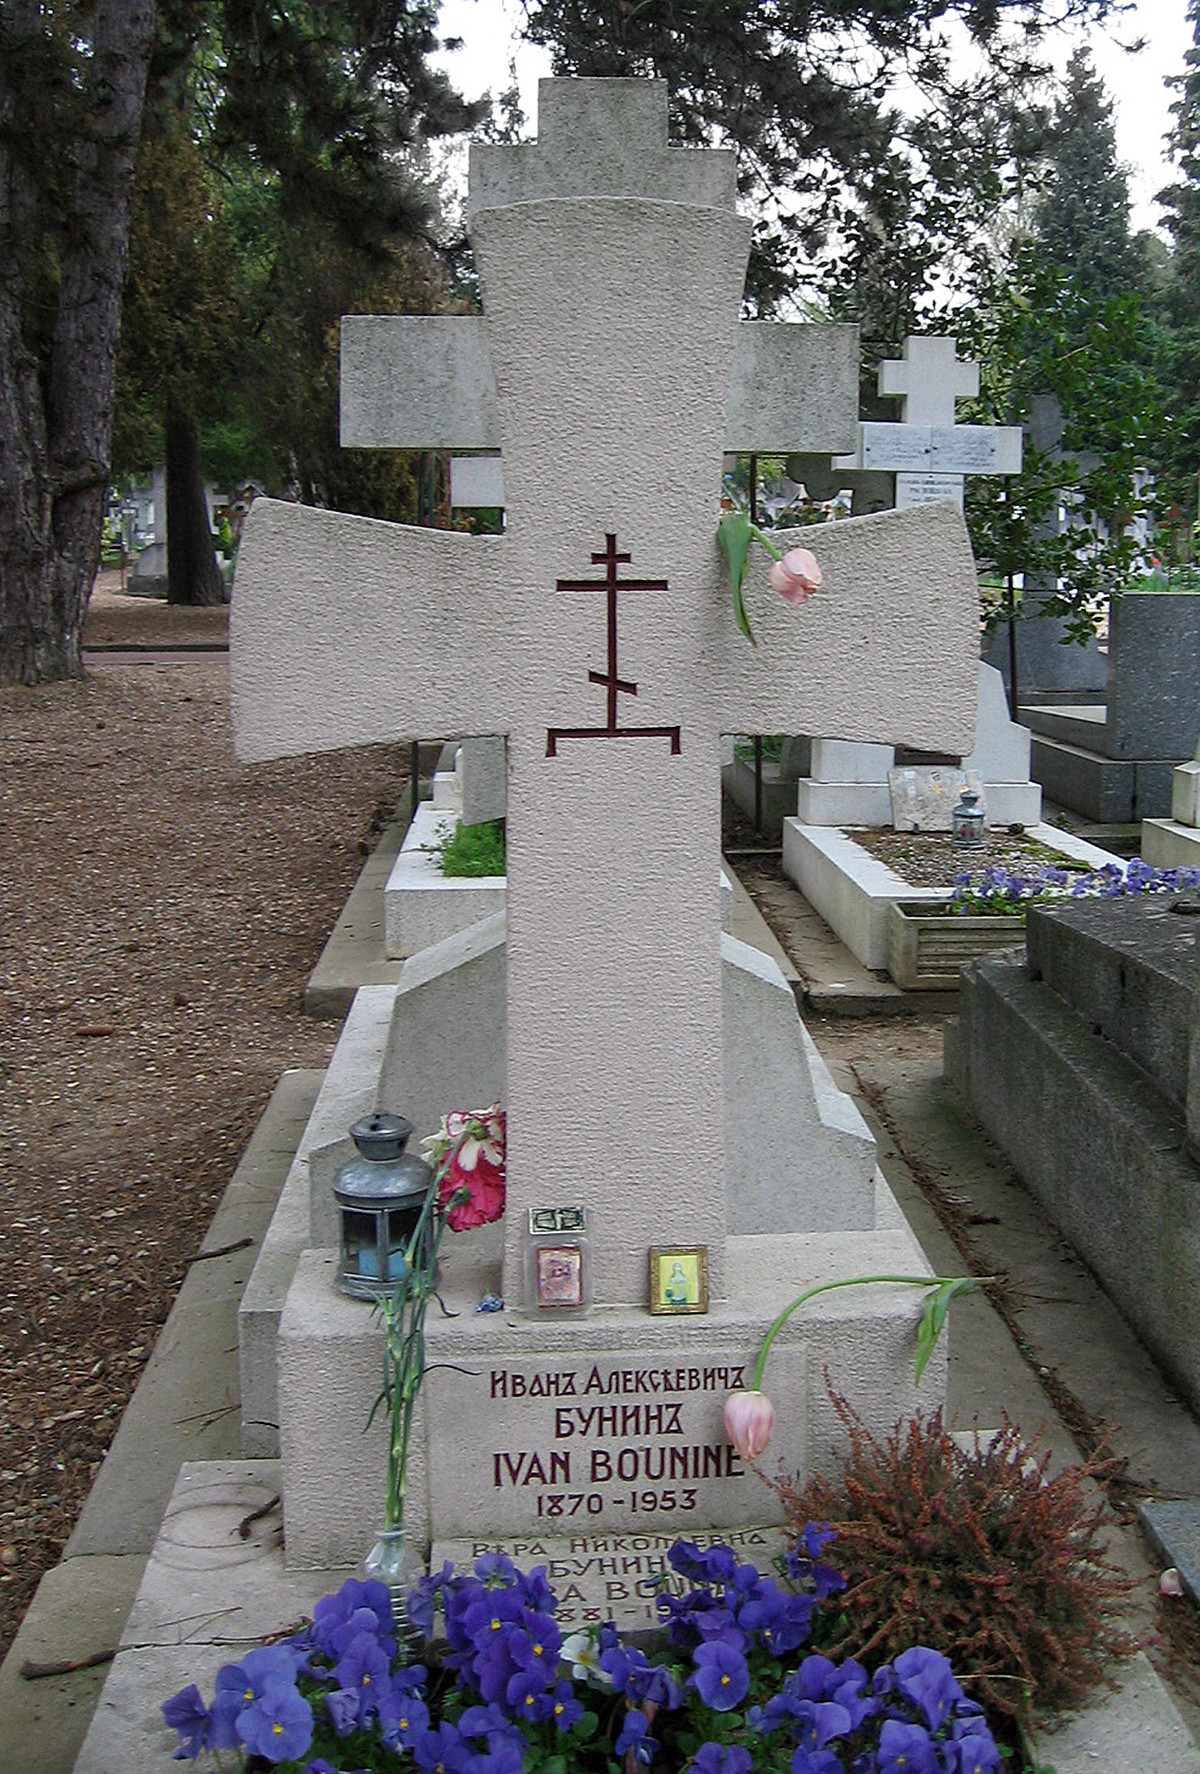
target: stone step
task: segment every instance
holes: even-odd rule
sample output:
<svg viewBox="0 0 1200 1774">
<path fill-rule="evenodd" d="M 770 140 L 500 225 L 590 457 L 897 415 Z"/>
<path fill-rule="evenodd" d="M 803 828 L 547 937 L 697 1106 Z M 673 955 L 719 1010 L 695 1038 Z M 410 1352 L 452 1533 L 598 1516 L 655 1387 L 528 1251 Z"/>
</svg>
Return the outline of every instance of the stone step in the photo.
<svg viewBox="0 0 1200 1774">
<path fill-rule="evenodd" d="M 1099 823 L 1122 823 L 1170 813 L 1176 759 L 1135 759 L 1109 756 L 1092 747 L 1034 732 L 1031 751 L 1031 774 L 1044 790 L 1045 799 Z M 1096 727 L 1097 742 L 1105 729 Z"/>
<path fill-rule="evenodd" d="M 1182 1394 L 1196 1407 L 1200 1400 L 1200 1170 L 1185 1153 L 1185 1116 L 1149 1074 L 1101 1036 L 1042 979 L 1030 979 L 1021 956 L 1008 951 L 975 961 L 961 975 L 959 1016 L 946 1025 L 946 1073 L 973 1111 Z"/>
<path fill-rule="evenodd" d="M 1189 1045 L 1196 980 L 1196 920 L 1173 912 L 1174 895 L 1144 899 L 1082 900 L 1050 910 L 1031 909 L 1027 926 L 1027 953 L 1031 978 L 1044 980 L 1096 1035 L 1110 1042 L 1150 1076 L 1181 1112 L 1186 1102 Z"/>
</svg>

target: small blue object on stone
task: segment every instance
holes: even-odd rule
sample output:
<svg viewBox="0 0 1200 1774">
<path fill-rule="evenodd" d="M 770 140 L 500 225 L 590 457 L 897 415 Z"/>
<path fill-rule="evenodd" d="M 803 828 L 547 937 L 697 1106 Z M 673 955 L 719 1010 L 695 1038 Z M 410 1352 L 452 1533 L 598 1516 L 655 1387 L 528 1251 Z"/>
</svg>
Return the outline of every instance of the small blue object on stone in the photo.
<svg viewBox="0 0 1200 1774">
<path fill-rule="evenodd" d="M 488 1290 L 483 1296 L 475 1309 L 477 1314 L 489 1314 L 503 1310 L 503 1300 Z"/>
</svg>

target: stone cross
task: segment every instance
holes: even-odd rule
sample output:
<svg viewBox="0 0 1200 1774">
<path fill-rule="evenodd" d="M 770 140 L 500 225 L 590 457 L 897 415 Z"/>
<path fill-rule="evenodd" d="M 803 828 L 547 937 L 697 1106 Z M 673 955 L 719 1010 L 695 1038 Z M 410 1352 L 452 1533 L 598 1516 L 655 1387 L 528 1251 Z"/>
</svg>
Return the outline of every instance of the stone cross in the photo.
<svg viewBox="0 0 1200 1774">
<path fill-rule="evenodd" d="M 834 459 L 834 470 L 889 470 L 896 474 L 896 507 L 902 509 L 951 497 L 962 506 L 965 474 L 1016 474 L 1021 468 L 1021 432 L 1019 427 L 966 426 L 955 423 L 956 400 L 979 393 L 979 365 L 958 358 L 955 337 L 907 337 L 902 358 L 881 361 L 878 374 L 878 393 L 901 399 L 900 423 L 861 423 L 856 451 Z"/>
<path fill-rule="evenodd" d="M 504 1286 L 511 1308 L 522 1305 L 522 1230 L 529 1207 L 589 1203 L 598 1304 L 645 1301 L 650 1245 L 707 1245 L 712 1299 L 726 1294 L 719 889 L 721 733 L 736 731 L 894 732 L 914 746 L 971 749 L 977 669 L 976 575 L 960 514 L 950 505 L 805 530 L 826 574 L 819 598 L 797 612 L 768 590 L 765 558 L 754 563 L 746 588 L 759 646 L 739 636 L 716 538 L 723 451 L 757 442 L 756 424 L 836 449 L 852 438 L 857 390 L 840 331 L 826 350 L 820 329 L 738 325 L 751 228 L 735 211 L 729 158 L 666 146 L 666 92 L 638 82 L 543 82 L 539 145 L 479 150 L 471 230 L 483 297 L 483 317 L 359 322 L 344 407 L 353 440 L 502 449 L 508 532 L 490 538 L 406 527 L 258 499 L 242 542 L 233 601 L 231 674 L 238 751 L 251 760 L 439 732 L 506 735 L 508 764 L 507 1046 L 508 1184 Z M 780 387 L 770 364 L 810 363 L 808 382 Z"/>
</svg>

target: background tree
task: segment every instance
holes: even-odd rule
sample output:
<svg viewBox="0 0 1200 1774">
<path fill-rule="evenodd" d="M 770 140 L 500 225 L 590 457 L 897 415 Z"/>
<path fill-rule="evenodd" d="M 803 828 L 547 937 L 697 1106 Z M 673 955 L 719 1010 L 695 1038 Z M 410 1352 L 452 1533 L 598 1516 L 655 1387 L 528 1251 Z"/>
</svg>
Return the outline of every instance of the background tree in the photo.
<svg viewBox="0 0 1200 1774">
<path fill-rule="evenodd" d="M 1163 374 L 1168 390 L 1169 414 L 1159 464 L 1165 503 L 1175 503 L 1185 512 L 1188 526 L 1200 519 L 1197 497 L 1197 476 L 1200 471 L 1200 0 L 1190 0 L 1188 16 L 1193 28 L 1193 46 L 1186 52 L 1184 72 L 1170 80 L 1177 94 L 1170 108 L 1174 120 L 1170 135 L 1171 154 L 1178 167 L 1178 178 L 1160 195 L 1174 249 L 1165 284 L 1163 302 L 1169 331 L 1163 354 Z"/>
<path fill-rule="evenodd" d="M 1086 48 L 1078 48 L 1069 61 L 1065 84 L 1057 99 L 1046 146 L 1046 174 L 1031 228 L 1045 262 L 1062 269 L 1084 294 L 1102 298 L 1138 287 L 1143 271 L 1143 259 L 1131 235 L 1128 171 L 1117 159 L 1113 108 Z"/>
<path fill-rule="evenodd" d="M 421 143 L 479 117 L 426 62 L 436 43 L 436 0 L 337 0 L 321 7 L 267 0 L 164 0 L 147 110 L 144 221 L 133 241 L 123 389 L 135 410 L 159 406 L 167 467 L 168 596 L 172 602 L 214 602 L 226 594 L 210 534 L 204 491 L 204 431 L 215 427 L 227 470 L 239 431 L 267 482 L 311 498 L 330 475 L 303 467 L 303 443 L 317 435 L 310 408 L 327 421 L 330 401 L 312 402 L 314 384 L 324 388 L 330 329 L 368 285 L 403 307 L 402 285 L 428 292 L 437 279 L 432 257 L 423 277 L 412 277 L 418 253 L 397 243 L 429 241 L 437 202 L 419 172 Z M 335 475 L 344 489 L 358 481 L 373 508 L 412 479 L 411 465 L 359 462 Z M 266 435 L 272 421 L 296 421 L 295 443 L 285 449 Z M 179 185 L 164 215 L 160 188 L 165 168 Z M 387 515 L 408 515 L 403 497 L 391 500 Z M 290 374 L 294 397 L 278 398 Z"/>
<path fill-rule="evenodd" d="M 130 239 L 130 271 L 124 299 L 113 461 L 117 474 L 166 460 L 167 480 L 168 602 L 215 605 L 225 599 L 225 585 L 211 537 L 200 454 L 200 422 L 217 415 L 221 392 L 236 369 L 245 315 L 237 243 L 184 114 L 161 116 L 140 147 Z"/>
<path fill-rule="evenodd" d="M 26 683 L 80 675 L 80 631 L 99 556 L 108 482 L 116 355 L 132 186 L 154 25 L 154 0 L 96 0 L 87 8 L 44 0 L 0 0 L 0 681 Z"/>
<path fill-rule="evenodd" d="M 1158 331 L 1147 297 L 1148 255 L 1130 233 L 1128 175 L 1117 159 L 1111 104 L 1085 49 L 1072 56 L 1046 135 L 1028 233 L 1017 235 L 985 298 L 963 327 L 984 368 L 980 416 L 989 422 L 1027 425 L 1039 396 L 1056 402 L 1062 425 L 1053 449 L 1027 431 L 1021 474 L 1001 482 L 969 481 L 967 512 L 977 556 L 1004 585 L 1004 595 L 985 606 L 990 622 L 1014 622 L 1020 610 L 1013 586 L 1018 577 L 1039 584 L 1038 612 L 1063 619 L 1068 638 L 1089 641 L 1106 600 L 1119 593 L 1135 571 L 1140 546 L 1128 527 L 1150 513 L 1154 492 L 1147 475 L 1161 430 L 1162 402 L 1156 367 Z"/>
<path fill-rule="evenodd" d="M 947 232 L 970 177 L 980 177 L 984 192 L 995 176 L 984 154 L 956 154 L 972 129 L 986 138 L 985 118 L 1013 112 L 1015 95 L 1032 92 L 1043 72 L 1038 45 L 1050 25 L 1104 18 L 1111 0 L 764 0 L 755 6 L 724 0 L 523 0 L 525 35 L 550 49 L 555 72 L 589 75 L 656 75 L 669 83 L 675 140 L 737 146 L 740 193 L 757 217 L 748 285 L 749 304 L 760 314 L 772 313 L 797 292 L 817 294 L 824 261 L 843 249 L 851 215 L 858 211 L 865 229 L 887 225 L 885 167 L 901 187 L 905 170 L 949 202 L 939 216 L 927 204 L 928 218 Z M 898 120 L 892 94 L 902 82 L 927 120 L 926 154 L 914 129 L 897 154 Z M 966 78 L 956 73 L 948 26 L 963 26 L 980 62 Z"/>
</svg>

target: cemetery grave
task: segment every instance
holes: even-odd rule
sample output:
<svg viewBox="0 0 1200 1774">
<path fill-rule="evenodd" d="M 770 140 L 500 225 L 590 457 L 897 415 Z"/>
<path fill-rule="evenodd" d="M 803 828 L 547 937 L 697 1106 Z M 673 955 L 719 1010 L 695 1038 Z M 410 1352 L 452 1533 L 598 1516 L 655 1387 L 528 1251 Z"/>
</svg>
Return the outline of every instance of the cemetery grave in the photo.
<svg viewBox="0 0 1200 1774">
<path fill-rule="evenodd" d="M 1200 1172 L 1196 1160 L 1200 1121 L 1200 1035 L 1196 927 L 1193 895 L 1074 902 L 1051 912 L 1030 908 L 1026 956 L 1015 951 L 974 962 L 964 972 L 958 1016 L 946 1028 L 946 1074 L 1193 1408 L 1200 1408 L 1200 1328 L 1195 1320 L 1200 1276 Z"/>
<path fill-rule="evenodd" d="M 825 567 L 823 599 L 797 619 L 770 606 L 761 570 L 749 586 L 762 646 L 752 658 L 736 633 L 712 538 L 714 513 L 680 464 L 719 464 L 739 373 L 771 386 L 771 362 L 823 361 L 820 340 L 774 347 L 770 328 L 733 345 L 748 231 L 735 220 L 724 158 L 665 147 L 665 94 L 627 82 L 544 83 L 539 152 L 488 148 L 478 157 L 476 228 L 486 322 L 443 336 L 444 364 L 493 370 L 475 384 L 479 437 L 501 443 L 510 527 L 503 538 L 438 536 L 257 501 L 246 535 L 234 608 L 235 719 L 246 756 L 276 757 L 449 727 L 506 736 L 510 872 L 506 911 L 419 951 L 393 988 L 359 993 L 265 1242 L 295 1257 L 277 1312 L 279 1462 L 185 1467 L 131 1622 L 142 1677 L 169 1693 L 169 1670 L 205 1678 L 224 1651 L 181 1655 L 178 1612 L 223 1599 L 221 1632 L 246 1640 L 314 1590 L 313 1567 L 356 1566 L 377 1525 L 361 1501 L 384 1462 L 381 1435 L 359 1436 L 377 1384 L 380 1336 L 363 1307 L 333 1290 L 329 1183 L 351 1118 L 400 1092 L 422 1130 L 455 1102 L 504 1098 L 510 1129 L 507 1224 L 446 1257 L 444 1299 L 456 1317 L 429 1322 L 429 1371 L 413 1449 L 411 1534 L 437 1558 L 495 1542 L 588 1568 L 568 1600 L 586 1620 L 604 1605 L 648 1613 L 644 1578 L 681 1521 L 763 1548 L 762 1501 L 721 1432 L 718 1409 L 797 1280 L 926 1266 L 879 1172 L 861 1119 L 818 1062 L 779 970 L 720 932 L 715 781 L 722 731 L 786 722 L 863 739 L 882 723 L 913 745 L 967 750 L 975 701 L 974 578 L 960 519 L 950 503 L 803 532 Z M 828 1379 L 878 1426 L 945 1390 L 944 1350 L 918 1393 L 911 1376 L 914 1302 L 882 1288 L 865 1301 L 833 1295 L 792 1327 L 773 1357 L 783 1459 L 803 1471 L 839 1447 Z M 577 1319 L 540 1319 L 521 1288 L 527 1214 L 582 1199 L 595 1249 L 596 1309 Z M 646 1254 L 662 1241 L 708 1252 L 710 1310 L 685 1324 L 646 1316 Z M 121 1661 L 78 1767 L 97 1774 L 145 1728 L 132 1659 Z M 545 516 L 536 498 L 538 462 L 566 435 L 585 466 L 578 509 Z M 288 1567 L 229 1545 L 238 1519 L 261 1515 L 279 1473 Z M 393 368 L 376 379 L 390 427 L 407 365 L 429 361 L 428 334 L 365 329 Z M 814 413 L 792 400 L 789 434 L 827 439 L 840 427 L 841 340 Z M 776 1173 L 756 1202 L 767 1108 Z M 558 1539 L 546 1526 L 578 1515 L 594 1533 Z M 476 1313 L 483 1291 L 504 1293 L 504 1313 Z M 580 140 L 618 150 L 591 167 Z M 683 337 L 673 293 L 690 291 Z M 613 1579 L 633 1540 L 628 1584 Z M 573 328 L 589 337 L 582 371 Z M 774 423 L 769 402 L 744 411 Z"/>
<path fill-rule="evenodd" d="M 1022 715 L 1033 734 L 1033 771 L 1052 800 L 1096 822 L 1115 823 L 1167 816 L 1171 813 L 1175 765 L 1194 756 L 1200 735 L 1200 699 L 1196 674 L 1200 666 L 1200 598 L 1195 593 L 1127 590 L 1111 605 L 1107 675 L 1102 700 L 1085 705 L 1044 704 L 1022 708 Z"/>
</svg>

